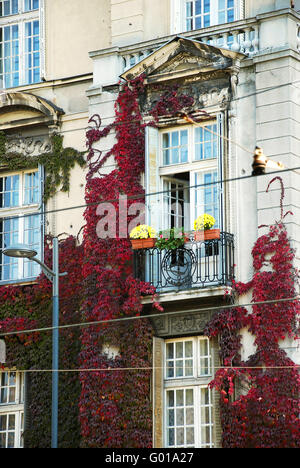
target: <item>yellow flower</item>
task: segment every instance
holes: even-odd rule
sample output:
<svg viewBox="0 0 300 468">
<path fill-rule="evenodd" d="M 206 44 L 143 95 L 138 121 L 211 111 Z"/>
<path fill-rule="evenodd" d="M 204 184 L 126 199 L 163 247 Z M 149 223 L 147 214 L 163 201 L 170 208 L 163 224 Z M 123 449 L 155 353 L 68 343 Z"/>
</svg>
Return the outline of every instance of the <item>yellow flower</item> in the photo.
<svg viewBox="0 0 300 468">
<path fill-rule="evenodd" d="M 214 217 L 210 215 L 206 214 L 203 214 L 196 219 L 194 223 L 194 230 L 198 231 L 199 230 L 206 230 L 211 229 L 214 225 L 216 221 Z"/>
<path fill-rule="evenodd" d="M 152 227 L 145 225 L 141 225 L 136 227 L 130 232 L 130 238 L 133 239 L 141 239 L 154 238 L 156 237 L 156 233 L 154 229 Z"/>
</svg>

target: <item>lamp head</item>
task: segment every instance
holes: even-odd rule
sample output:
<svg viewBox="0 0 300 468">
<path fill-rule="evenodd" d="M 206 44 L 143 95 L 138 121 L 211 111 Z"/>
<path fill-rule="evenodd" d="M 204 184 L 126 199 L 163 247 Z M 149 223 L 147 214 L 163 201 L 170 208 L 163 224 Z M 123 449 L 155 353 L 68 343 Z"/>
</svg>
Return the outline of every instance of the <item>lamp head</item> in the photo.
<svg viewBox="0 0 300 468">
<path fill-rule="evenodd" d="M 30 259 L 34 258 L 37 254 L 37 251 L 31 249 L 27 246 L 22 244 L 15 244 L 10 246 L 3 249 L 2 253 L 7 256 L 17 258 L 26 258 Z"/>
</svg>

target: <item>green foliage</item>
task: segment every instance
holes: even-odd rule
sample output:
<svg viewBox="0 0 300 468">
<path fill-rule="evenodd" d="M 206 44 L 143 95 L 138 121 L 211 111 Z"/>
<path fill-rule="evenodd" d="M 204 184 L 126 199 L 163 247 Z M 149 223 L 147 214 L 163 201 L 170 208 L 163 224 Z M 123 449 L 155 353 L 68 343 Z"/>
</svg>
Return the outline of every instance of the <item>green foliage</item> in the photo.
<svg viewBox="0 0 300 468">
<path fill-rule="evenodd" d="M 175 250 L 175 249 L 183 247 L 185 242 L 185 233 L 183 228 L 172 228 L 162 231 L 160 231 L 159 234 L 158 238 L 156 242 L 156 247 L 161 250 Z"/>
<path fill-rule="evenodd" d="M 50 137 L 52 151 L 35 156 L 27 156 L 21 153 L 15 152 L 6 152 L 6 137 L 4 132 L 0 132 L 0 166 L 10 170 L 33 169 L 40 165 L 45 168 L 44 197 L 44 202 L 47 202 L 56 192 L 59 188 L 63 192 L 68 192 L 70 187 L 70 173 L 72 168 L 77 164 L 81 167 L 85 167 L 84 153 L 76 150 L 70 147 L 63 148 L 63 136 L 56 134 Z"/>
</svg>

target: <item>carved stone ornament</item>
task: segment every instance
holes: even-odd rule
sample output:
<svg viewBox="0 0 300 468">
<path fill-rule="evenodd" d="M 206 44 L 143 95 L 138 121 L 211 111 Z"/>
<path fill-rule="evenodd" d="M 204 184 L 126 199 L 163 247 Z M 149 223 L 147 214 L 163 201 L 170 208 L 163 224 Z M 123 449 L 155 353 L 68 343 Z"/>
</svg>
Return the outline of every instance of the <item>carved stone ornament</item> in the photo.
<svg viewBox="0 0 300 468">
<path fill-rule="evenodd" d="M 153 323 L 154 328 L 157 335 L 163 337 L 176 335 L 180 336 L 188 334 L 202 333 L 205 327 L 211 318 L 213 313 L 205 311 L 189 313 L 186 312 L 181 314 L 168 316 L 168 315 L 153 319 L 152 323 Z"/>
<path fill-rule="evenodd" d="M 144 74 L 146 83 L 154 83 L 188 77 L 195 75 L 200 79 L 202 74 L 207 80 L 210 73 L 217 72 L 221 74 L 225 72 L 230 74 L 232 69 L 244 56 L 243 54 L 220 48 L 195 40 L 189 39 L 181 36 L 177 36 L 132 67 L 124 72 L 121 77 L 126 80 L 130 80 Z"/>
<path fill-rule="evenodd" d="M 7 137 L 6 148 L 8 153 L 20 153 L 24 155 L 32 156 L 36 156 L 41 154 L 51 152 L 51 144 L 49 138 L 44 136 L 42 137 L 23 137 L 20 135 L 16 135 Z"/>
<path fill-rule="evenodd" d="M 204 107 L 222 106 L 222 105 L 230 100 L 230 97 L 229 88 L 217 89 L 219 88 L 212 88 L 208 93 L 204 93 L 200 95 L 199 96 L 199 103 L 201 107 L 206 108 Z"/>
</svg>

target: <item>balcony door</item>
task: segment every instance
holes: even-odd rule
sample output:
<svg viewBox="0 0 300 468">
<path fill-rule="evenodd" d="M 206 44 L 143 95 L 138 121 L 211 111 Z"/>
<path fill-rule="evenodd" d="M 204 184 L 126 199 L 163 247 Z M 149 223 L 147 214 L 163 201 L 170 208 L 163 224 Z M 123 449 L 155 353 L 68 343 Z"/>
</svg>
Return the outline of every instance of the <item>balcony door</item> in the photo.
<svg viewBox="0 0 300 468">
<path fill-rule="evenodd" d="M 178 178 L 172 178 L 162 177 L 163 201 L 162 225 L 163 229 L 184 228 L 189 225 L 189 180 L 181 180 Z"/>
</svg>

